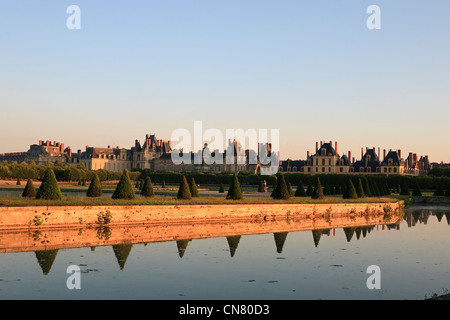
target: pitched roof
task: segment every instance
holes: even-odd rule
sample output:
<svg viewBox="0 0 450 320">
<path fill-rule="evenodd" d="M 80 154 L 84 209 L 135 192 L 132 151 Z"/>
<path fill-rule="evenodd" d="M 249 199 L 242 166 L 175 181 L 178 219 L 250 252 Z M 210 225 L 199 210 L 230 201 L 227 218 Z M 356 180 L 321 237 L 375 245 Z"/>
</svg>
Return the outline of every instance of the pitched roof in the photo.
<svg viewBox="0 0 450 320">
<path fill-rule="evenodd" d="M 318 156 L 324 155 L 323 154 L 324 151 L 326 156 L 335 156 L 336 154 L 336 152 L 332 145 L 329 143 L 323 143 L 321 147 L 318 150 L 315 155 Z"/>
</svg>

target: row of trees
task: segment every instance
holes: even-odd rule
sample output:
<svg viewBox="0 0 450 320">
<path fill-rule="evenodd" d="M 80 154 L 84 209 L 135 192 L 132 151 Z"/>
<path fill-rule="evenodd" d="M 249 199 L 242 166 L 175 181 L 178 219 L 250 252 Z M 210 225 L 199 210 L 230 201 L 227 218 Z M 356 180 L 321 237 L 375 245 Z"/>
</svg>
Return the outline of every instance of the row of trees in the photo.
<svg viewBox="0 0 450 320">
<path fill-rule="evenodd" d="M 376 174 L 365 175 L 353 174 L 331 174 L 309 175 L 302 173 L 288 173 L 284 174 L 286 183 L 297 185 L 301 182 L 306 185 L 310 183 L 314 184 L 317 176 L 324 185 L 345 185 L 350 177 L 355 185 L 358 178 L 368 177 L 367 178 L 371 184 L 372 180 L 378 184 L 385 184 L 391 189 L 397 188 L 400 185 L 407 184 L 409 189 L 413 189 L 417 184 L 421 190 L 434 190 L 440 185 L 446 186 L 450 180 L 450 169 L 432 169 L 429 175 L 421 176 L 392 175 Z M 57 181 L 91 181 L 96 173 L 101 181 L 116 181 L 121 178 L 122 172 L 117 172 L 105 170 L 89 170 L 84 165 L 80 164 L 76 166 L 56 162 L 53 164 L 41 165 L 22 163 L 1 161 L 0 164 L 0 179 L 37 179 L 42 180 L 47 169 L 53 169 Z M 234 173 L 213 173 L 191 172 L 187 173 L 177 172 L 159 172 L 145 169 L 143 170 L 136 170 L 129 172 L 130 179 L 134 181 L 140 180 L 145 181 L 146 177 L 150 177 L 152 181 L 159 183 L 165 183 L 180 184 L 184 175 L 188 181 L 193 178 L 200 184 L 231 184 L 234 178 Z M 267 185 L 275 188 L 279 175 L 263 176 L 247 172 L 240 172 L 237 176 L 241 184 L 258 186 L 261 182 L 266 181 Z"/>
</svg>

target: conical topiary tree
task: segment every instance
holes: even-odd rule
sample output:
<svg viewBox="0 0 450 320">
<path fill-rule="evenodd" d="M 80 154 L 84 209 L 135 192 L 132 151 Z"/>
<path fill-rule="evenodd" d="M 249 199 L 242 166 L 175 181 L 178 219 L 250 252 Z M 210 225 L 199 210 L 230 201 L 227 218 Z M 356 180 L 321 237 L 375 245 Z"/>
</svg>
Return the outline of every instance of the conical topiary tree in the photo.
<svg viewBox="0 0 450 320">
<path fill-rule="evenodd" d="M 277 184 L 273 191 L 271 195 L 273 199 L 281 200 L 285 200 L 290 198 L 291 194 L 290 193 L 283 174 L 280 174 L 277 179 Z"/>
<path fill-rule="evenodd" d="M 311 181 L 310 180 L 307 187 L 306 194 L 307 196 L 311 197 L 314 191 Z"/>
<path fill-rule="evenodd" d="M 117 185 L 115 190 L 112 196 L 113 199 L 134 199 L 135 197 L 135 192 L 130 180 L 129 174 L 127 169 L 126 168 L 123 172 L 119 182 Z"/>
<path fill-rule="evenodd" d="M 288 187 L 288 191 L 291 197 L 294 196 L 294 192 L 292 186 L 290 182 L 288 182 L 287 187 Z"/>
<path fill-rule="evenodd" d="M 178 191 L 177 198 L 178 199 L 189 200 L 191 199 L 191 195 L 188 183 L 185 176 L 182 176 L 182 180 Z"/>
<path fill-rule="evenodd" d="M 347 188 L 346 186 L 345 191 L 343 195 L 343 199 L 357 199 L 358 197 L 357 193 L 354 187 L 353 183 L 351 179 L 348 179 Z"/>
<path fill-rule="evenodd" d="M 165 180 L 162 180 L 162 183 L 161 188 L 166 188 L 166 185 Z"/>
<path fill-rule="evenodd" d="M 87 197 L 98 197 L 102 196 L 102 186 L 99 178 L 97 174 L 95 172 L 88 188 L 87 195 Z"/>
<path fill-rule="evenodd" d="M 190 179 L 189 188 L 191 193 L 191 197 L 199 197 L 199 195 L 196 183 L 194 178 L 193 177 Z"/>
<path fill-rule="evenodd" d="M 153 186 L 151 180 L 149 176 L 147 176 L 143 183 L 143 186 L 141 191 L 141 195 L 145 197 L 150 197 L 154 196 Z"/>
<path fill-rule="evenodd" d="M 36 194 L 36 199 L 51 200 L 58 200 L 62 199 L 62 195 L 53 170 L 49 168 L 44 174 L 42 182 Z"/>
<path fill-rule="evenodd" d="M 304 188 L 303 183 L 300 181 L 298 185 L 297 189 L 294 195 L 296 197 L 305 197 L 307 196 L 305 191 Z"/>
<path fill-rule="evenodd" d="M 18 178 L 16 184 L 17 185 L 19 185 L 20 187 L 21 183 L 20 178 Z"/>
<path fill-rule="evenodd" d="M 224 193 L 224 186 L 222 182 L 220 184 L 218 193 Z"/>
<path fill-rule="evenodd" d="M 361 179 L 359 177 L 358 181 L 358 185 L 356 190 L 358 198 L 364 198 L 365 196 L 364 190 Z"/>
<path fill-rule="evenodd" d="M 317 177 L 316 182 L 316 184 L 313 193 L 311 197 L 313 199 L 322 199 L 324 198 L 323 189 L 322 191 L 321 183 L 319 177 Z"/>
<path fill-rule="evenodd" d="M 22 197 L 34 198 L 36 195 L 36 191 L 31 179 L 28 179 L 27 183 L 24 190 L 22 194 Z"/>
<path fill-rule="evenodd" d="M 226 199 L 230 199 L 237 200 L 243 199 L 243 197 L 241 187 L 237 176 L 234 173 L 233 177 Z"/>
<path fill-rule="evenodd" d="M 366 176 L 365 178 L 364 176 L 363 181 L 364 179 L 363 188 L 365 196 L 370 197 L 374 196 L 374 192 L 373 192 L 372 188 L 370 188 L 369 182 Z"/>
</svg>

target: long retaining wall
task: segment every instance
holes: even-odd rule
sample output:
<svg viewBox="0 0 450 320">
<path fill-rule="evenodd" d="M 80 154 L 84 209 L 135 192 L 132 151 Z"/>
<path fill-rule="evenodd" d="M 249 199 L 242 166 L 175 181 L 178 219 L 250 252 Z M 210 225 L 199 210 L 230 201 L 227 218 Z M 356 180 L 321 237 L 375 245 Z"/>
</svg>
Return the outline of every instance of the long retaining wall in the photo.
<svg viewBox="0 0 450 320">
<path fill-rule="evenodd" d="M 350 203 L 328 204 L 286 204 L 266 205 L 262 204 L 252 205 L 164 205 L 142 206 L 94 206 L 90 207 L 74 206 L 32 207 L 0 207 L 0 230 L 23 230 L 65 228 L 80 228 L 93 227 L 102 225 L 100 217 L 109 213 L 112 219 L 107 226 L 145 225 L 150 224 L 180 224 L 208 222 L 206 223 L 229 221 L 246 221 L 271 220 L 306 217 L 325 217 L 329 218 L 353 215 L 362 215 L 390 213 L 398 213 L 404 205 L 402 201 L 391 203 Z"/>
</svg>

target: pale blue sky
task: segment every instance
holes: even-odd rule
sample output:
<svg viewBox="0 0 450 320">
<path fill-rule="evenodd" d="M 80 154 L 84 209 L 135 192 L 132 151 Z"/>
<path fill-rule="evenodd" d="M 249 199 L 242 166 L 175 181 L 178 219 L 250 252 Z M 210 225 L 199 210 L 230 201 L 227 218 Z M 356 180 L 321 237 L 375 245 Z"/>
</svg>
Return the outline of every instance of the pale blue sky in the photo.
<svg viewBox="0 0 450 320">
<path fill-rule="evenodd" d="M 430 156 L 432 161 L 450 161 L 447 127 L 449 118 L 450 84 L 450 2 L 442 0 L 430 1 L 302 1 L 298 0 L 160 1 L 24 1 L 2 0 L 0 4 L 0 105 L 1 111 L 0 152 L 23 151 L 39 140 L 57 140 L 75 149 L 84 149 L 85 145 L 104 147 L 108 145 L 132 146 L 135 139 L 143 139 L 146 133 L 156 133 L 159 138 L 169 139 L 173 130 L 179 128 L 193 129 L 194 120 L 202 120 L 204 128 L 280 129 L 281 158 L 305 158 L 307 150 L 313 151 L 317 140 L 339 140 L 340 152 L 351 150 L 358 156 L 361 147 L 391 148 Z M 381 7 L 381 30 L 368 30 L 366 8 L 373 3 Z M 77 4 L 81 10 L 81 30 L 66 29 L 67 6 Z"/>
</svg>

